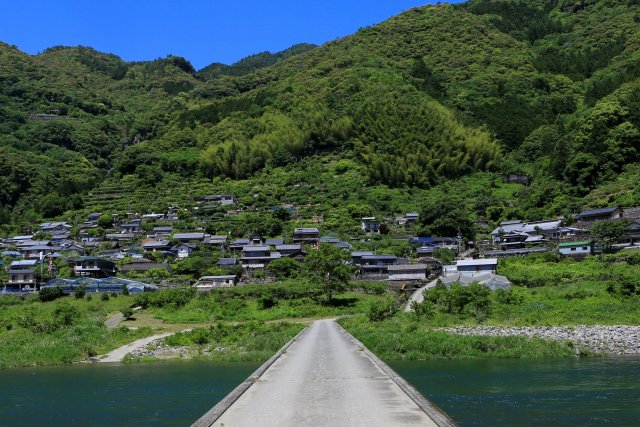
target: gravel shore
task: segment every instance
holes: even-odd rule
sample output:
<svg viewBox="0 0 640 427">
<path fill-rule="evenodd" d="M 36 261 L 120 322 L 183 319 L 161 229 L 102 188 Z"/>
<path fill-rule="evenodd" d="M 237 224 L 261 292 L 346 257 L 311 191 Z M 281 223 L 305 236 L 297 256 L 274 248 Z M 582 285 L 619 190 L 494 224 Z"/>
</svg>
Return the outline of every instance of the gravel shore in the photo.
<svg viewBox="0 0 640 427">
<path fill-rule="evenodd" d="M 572 342 L 578 351 L 582 349 L 587 349 L 593 352 L 619 355 L 640 354 L 640 326 L 580 326 L 570 327 L 501 327 L 487 326 L 436 328 L 439 330 L 460 335 L 509 336 L 520 336 L 544 338 Z"/>
</svg>

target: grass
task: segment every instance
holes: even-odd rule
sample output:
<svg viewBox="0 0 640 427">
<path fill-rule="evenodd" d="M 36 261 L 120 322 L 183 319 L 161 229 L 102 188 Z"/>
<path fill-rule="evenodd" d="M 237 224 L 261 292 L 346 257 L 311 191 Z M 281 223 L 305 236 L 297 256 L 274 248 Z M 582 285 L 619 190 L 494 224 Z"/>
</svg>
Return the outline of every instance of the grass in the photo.
<svg viewBox="0 0 640 427">
<path fill-rule="evenodd" d="M 169 304 L 149 308 L 150 313 L 167 323 L 205 323 L 223 320 L 230 321 L 269 321 L 283 319 L 314 318 L 334 317 L 368 312 L 369 308 L 380 299 L 380 294 L 385 292 L 377 285 L 366 285 L 358 284 L 359 288 L 335 296 L 334 300 L 328 303 L 317 287 L 305 280 L 298 280 L 275 285 L 258 285 L 227 289 L 197 295 L 181 306 Z"/>
<path fill-rule="evenodd" d="M 151 328 L 143 328 L 132 330 L 122 327 L 109 330 L 103 325 L 107 314 L 131 304 L 133 298 L 122 296 L 105 301 L 94 297 L 91 301 L 75 299 L 71 297 L 45 303 L 30 299 L 24 301 L 4 298 L 0 300 L 0 368 L 27 366 L 65 364 L 81 361 L 93 356 L 107 352 L 122 345 L 153 333 Z"/>
<path fill-rule="evenodd" d="M 306 327 L 306 324 L 286 322 L 268 323 L 255 321 L 240 323 L 217 322 L 208 327 L 196 328 L 188 332 L 179 332 L 163 341 L 171 347 L 189 347 L 191 351 L 191 358 L 197 360 L 207 360 L 233 362 L 246 361 L 262 362 L 268 359 L 296 335 Z M 150 357 L 143 360 L 155 360 Z M 128 357 L 128 361 L 136 360 Z"/>
<path fill-rule="evenodd" d="M 381 322 L 372 322 L 362 316 L 340 319 L 339 323 L 379 357 L 388 360 L 416 360 L 490 358 L 532 358 L 565 357 L 574 355 L 575 351 L 569 343 L 534 338 L 512 337 L 462 336 L 436 331 L 412 315 L 404 313 Z"/>
</svg>

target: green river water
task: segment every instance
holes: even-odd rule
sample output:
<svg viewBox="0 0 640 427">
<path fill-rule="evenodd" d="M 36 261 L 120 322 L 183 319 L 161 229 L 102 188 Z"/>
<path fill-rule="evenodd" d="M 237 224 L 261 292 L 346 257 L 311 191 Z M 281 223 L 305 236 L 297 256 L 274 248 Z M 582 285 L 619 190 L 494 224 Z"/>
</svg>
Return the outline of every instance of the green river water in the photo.
<svg viewBox="0 0 640 427">
<path fill-rule="evenodd" d="M 425 395 L 437 404 L 462 426 L 582 426 L 597 425 L 640 426 L 640 358 L 587 358 L 582 359 L 404 362 L 390 362 L 391 366 Z M 0 371 L 0 426 L 187 426 L 213 406 L 257 368 L 257 364 L 235 363 L 173 362 L 154 364 L 115 365 L 79 365 L 62 367 L 11 369 Z"/>
</svg>

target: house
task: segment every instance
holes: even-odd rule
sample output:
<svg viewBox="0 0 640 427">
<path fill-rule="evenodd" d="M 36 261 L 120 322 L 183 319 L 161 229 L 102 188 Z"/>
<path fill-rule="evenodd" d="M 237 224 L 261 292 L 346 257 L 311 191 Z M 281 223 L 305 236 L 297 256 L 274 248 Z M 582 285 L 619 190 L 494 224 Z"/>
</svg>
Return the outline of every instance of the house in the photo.
<svg viewBox="0 0 640 427">
<path fill-rule="evenodd" d="M 215 204 L 222 206 L 227 205 L 232 205 L 236 203 L 236 201 L 233 195 L 209 195 L 199 199 L 199 202 L 212 205 Z"/>
<path fill-rule="evenodd" d="M 42 246 L 50 246 L 50 241 L 46 240 L 39 241 L 29 240 L 24 240 L 16 243 L 15 244 L 16 247 L 21 248 L 27 247 Z"/>
<path fill-rule="evenodd" d="M 204 276 L 199 279 L 195 286 L 198 291 L 205 291 L 210 290 L 213 288 L 234 287 L 237 283 L 237 276 L 233 275 L 220 275 L 216 276 Z"/>
<path fill-rule="evenodd" d="M 487 257 L 494 258 L 501 258 L 521 256 L 525 256 L 536 253 L 540 253 L 549 252 L 551 249 L 548 247 L 537 247 L 535 248 L 511 249 L 501 250 L 487 251 L 483 254 Z"/>
<path fill-rule="evenodd" d="M 504 276 L 498 275 L 494 273 L 487 273 L 474 276 L 467 276 L 458 273 L 444 277 L 441 280 L 444 285 L 449 288 L 455 283 L 458 283 L 463 286 L 467 286 L 475 282 L 487 287 L 491 290 L 505 289 L 509 289 L 512 287 L 510 281 Z"/>
<path fill-rule="evenodd" d="M 160 220 L 164 218 L 165 216 L 164 214 L 158 213 L 153 213 L 149 214 L 146 214 L 142 215 L 142 219 L 145 220 Z"/>
<path fill-rule="evenodd" d="M 176 233 L 173 235 L 173 239 L 175 239 L 179 241 L 184 243 L 193 242 L 199 242 L 203 241 L 205 237 L 205 233 Z"/>
<path fill-rule="evenodd" d="M 530 184 L 530 180 L 529 176 L 521 174 L 517 174 L 513 173 L 512 174 L 508 174 L 503 177 L 504 182 L 509 183 L 514 183 L 521 184 L 527 186 Z"/>
<path fill-rule="evenodd" d="M 92 213 L 87 216 L 85 221 L 88 223 L 92 223 L 97 222 L 97 221 L 103 213 L 99 212 L 95 212 L 97 213 Z"/>
<path fill-rule="evenodd" d="M 204 240 L 202 242 L 204 245 L 213 246 L 223 247 L 226 243 L 228 238 L 227 235 L 214 235 L 210 236 L 205 236 Z"/>
<path fill-rule="evenodd" d="M 388 274 L 388 266 L 398 264 L 398 258 L 394 255 L 364 255 L 361 259 L 361 264 L 359 269 L 362 276 L 383 276 Z"/>
<path fill-rule="evenodd" d="M 561 255 L 575 257 L 584 257 L 593 254 L 593 244 L 589 241 L 579 241 L 577 242 L 570 242 L 562 243 L 558 245 L 558 250 Z"/>
<path fill-rule="evenodd" d="M 152 231 L 156 238 L 161 237 L 169 237 L 173 232 L 173 226 L 156 226 L 158 227 L 154 227 Z"/>
<path fill-rule="evenodd" d="M 40 261 L 37 259 L 22 259 L 24 260 L 20 260 L 12 261 L 9 267 L 9 270 L 15 270 L 34 269 L 36 268 Z"/>
<path fill-rule="evenodd" d="M 640 240 L 640 222 L 633 222 L 628 225 L 625 229 L 625 231 L 624 236 L 628 239 L 629 239 L 631 245 L 633 245 L 638 241 Z"/>
<path fill-rule="evenodd" d="M 497 268 L 498 260 L 494 258 L 489 259 L 463 260 L 456 261 L 457 272 L 461 275 L 471 277 L 483 274 L 492 273 L 496 273 Z"/>
<path fill-rule="evenodd" d="M 31 239 L 35 236 L 31 235 L 18 235 L 9 239 L 12 243 L 16 243 L 26 241 L 33 240 Z"/>
<path fill-rule="evenodd" d="M 265 268 L 271 260 L 281 258 L 281 254 L 278 252 L 271 252 L 269 246 L 262 246 L 250 245 L 245 247 L 242 249 L 241 262 L 244 268 Z"/>
<path fill-rule="evenodd" d="M 165 251 L 169 250 L 172 246 L 170 241 L 165 240 L 149 240 L 142 243 L 141 248 L 146 251 L 150 251 L 154 252 L 159 251 Z"/>
<path fill-rule="evenodd" d="M 293 238 L 294 242 L 299 243 L 301 242 L 306 243 L 318 243 L 320 239 L 320 231 L 316 228 L 296 228 L 293 234 Z"/>
<path fill-rule="evenodd" d="M 358 266 L 362 265 L 362 259 L 364 256 L 368 256 L 373 255 L 373 252 L 365 251 L 357 251 L 351 253 L 352 264 Z"/>
<path fill-rule="evenodd" d="M 22 254 L 20 252 L 16 251 L 6 250 L 8 251 L 4 251 L 0 252 L 0 256 L 4 257 L 8 257 L 15 258 L 21 257 Z"/>
<path fill-rule="evenodd" d="M 57 233 L 68 232 L 72 227 L 68 223 L 64 222 L 49 222 L 40 224 L 39 229 L 41 231 L 48 234 L 53 234 Z"/>
<path fill-rule="evenodd" d="M 68 254 L 71 253 L 76 255 L 72 255 L 74 256 L 81 256 L 85 255 L 85 251 L 84 247 L 81 246 L 76 244 L 71 244 L 73 245 L 63 246 L 62 251 Z"/>
<path fill-rule="evenodd" d="M 121 229 L 123 233 L 139 233 L 141 230 L 141 225 L 139 221 L 138 219 L 138 221 L 134 221 L 130 223 L 125 223 L 120 225 L 120 229 Z"/>
<path fill-rule="evenodd" d="M 83 277 L 102 278 L 115 276 L 116 272 L 116 267 L 114 262 L 103 258 L 90 256 L 84 256 L 86 257 L 81 257 L 70 259 L 70 263 L 75 276 Z"/>
<path fill-rule="evenodd" d="M 220 258 L 216 264 L 218 266 L 225 268 L 229 268 L 237 266 L 237 262 L 236 258 Z"/>
<path fill-rule="evenodd" d="M 122 273 L 134 272 L 140 274 L 150 270 L 161 269 L 168 271 L 170 270 L 168 264 L 164 263 L 155 263 L 151 261 L 144 258 L 136 259 L 136 260 L 126 264 L 122 265 L 118 270 Z"/>
<path fill-rule="evenodd" d="M 20 289 L 24 289 L 26 287 L 32 288 L 35 290 L 37 283 L 36 270 L 32 268 L 9 268 L 8 275 L 7 286 L 16 287 Z"/>
<path fill-rule="evenodd" d="M 373 217 L 365 217 L 361 219 L 361 229 L 367 234 L 380 234 L 380 222 L 375 219 L 377 218 Z"/>
<path fill-rule="evenodd" d="M 623 210 L 618 207 L 607 207 L 598 209 L 586 210 L 577 215 L 577 219 L 584 222 L 603 221 L 609 221 L 623 218 Z"/>
<path fill-rule="evenodd" d="M 339 241 L 340 242 L 333 243 L 333 245 L 340 249 L 346 250 L 350 250 L 352 249 L 352 245 L 350 243 Z"/>
<path fill-rule="evenodd" d="M 430 274 L 430 270 L 428 264 L 402 264 L 400 265 L 389 265 L 387 268 L 390 281 L 405 281 L 426 280 Z"/>
<path fill-rule="evenodd" d="M 39 258 L 53 253 L 58 252 L 62 249 L 60 246 L 49 246 L 37 245 L 35 246 L 21 247 L 20 250 L 25 258 Z"/>
<path fill-rule="evenodd" d="M 268 239 L 263 243 L 268 246 L 273 247 L 280 245 L 284 245 L 284 240 L 282 239 Z"/>
<path fill-rule="evenodd" d="M 324 236 L 320 238 L 319 243 L 324 243 L 335 244 L 341 241 L 340 240 L 340 239 L 336 237 L 328 236 Z"/>
<path fill-rule="evenodd" d="M 303 246 L 300 242 L 295 244 L 279 245 L 275 246 L 275 250 L 283 256 L 288 257 L 293 257 L 299 255 L 303 253 Z"/>
<path fill-rule="evenodd" d="M 120 233 L 110 233 L 105 235 L 105 239 L 111 241 L 129 241 L 133 240 L 134 235 L 131 233 L 127 233 L 124 232 Z"/>
<path fill-rule="evenodd" d="M 197 247 L 196 245 L 190 244 L 181 244 L 183 245 L 178 245 L 171 248 L 170 251 L 172 253 L 176 256 L 177 259 L 181 259 L 188 258 Z"/>
<path fill-rule="evenodd" d="M 234 241 L 229 245 L 229 249 L 233 251 L 239 251 L 243 249 L 246 246 L 250 245 L 251 241 L 248 239 L 243 238 L 241 239 L 237 239 Z"/>
<path fill-rule="evenodd" d="M 419 213 L 413 212 L 409 212 L 411 213 L 406 213 L 403 217 L 399 217 L 395 219 L 397 224 L 400 226 L 410 226 L 416 224 L 419 218 Z"/>
</svg>

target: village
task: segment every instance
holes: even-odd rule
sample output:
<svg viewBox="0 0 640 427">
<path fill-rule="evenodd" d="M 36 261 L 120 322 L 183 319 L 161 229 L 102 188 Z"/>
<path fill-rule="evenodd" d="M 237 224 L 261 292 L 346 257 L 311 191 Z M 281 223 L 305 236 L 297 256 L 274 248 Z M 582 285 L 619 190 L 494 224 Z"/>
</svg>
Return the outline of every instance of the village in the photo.
<svg viewBox="0 0 640 427">
<path fill-rule="evenodd" d="M 323 244 L 330 244 L 350 254 L 350 262 L 354 267 L 353 280 L 385 281 L 400 289 L 413 290 L 442 275 L 444 282 L 467 284 L 474 281 L 492 287 L 510 287 L 509 279 L 497 274 L 498 260 L 507 257 L 519 257 L 548 252 L 579 260 L 593 254 L 630 248 L 640 239 L 640 208 L 613 207 L 584 210 L 569 221 L 563 218 L 531 222 L 516 220 L 502 222 L 488 235 L 474 242 L 459 236 L 414 236 L 410 234 L 420 217 L 420 213 L 412 212 L 379 220 L 373 216 L 361 218 L 358 230 L 348 239 L 322 233 L 322 223 L 314 227 L 296 227 L 289 236 L 254 235 L 233 239 L 230 234 L 209 234 L 203 226 L 181 229 L 173 226 L 187 216 L 197 221 L 213 210 L 232 213 L 239 209 L 234 195 L 210 195 L 197 200 L 195 206 L 188 210 L 173 206 L 166 213 L 122 214 L 89 213 L 84 223 L 75 226 L 65 222 L 48 222 L 40 224 L 34 233 L 7 237 L 0 244 L 6 279 L 0 282 L 0 293 L 19 294 L 35 292 L 45 288 L 60 287 L 66 295 L 81 287 L 88 292 L 145 292 L 173 286 L 194 286 L 201 291 L 238 285 L 274 282 L 303 265 L 306 255 Z M 605 243 L 591 232 L 592 227 L 601 223 L 618 224 L 618 231 L 609 236 Z M 383 250 L 376 250 L 375 245 L 390 240 L 402 250 L 389 250 L 389 245 L 380 245 Z M 290 212 L 294 207 L 287 206 L 281 209 Z"/>
</svg>

